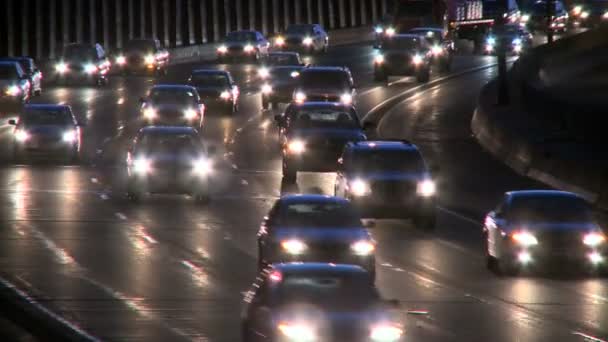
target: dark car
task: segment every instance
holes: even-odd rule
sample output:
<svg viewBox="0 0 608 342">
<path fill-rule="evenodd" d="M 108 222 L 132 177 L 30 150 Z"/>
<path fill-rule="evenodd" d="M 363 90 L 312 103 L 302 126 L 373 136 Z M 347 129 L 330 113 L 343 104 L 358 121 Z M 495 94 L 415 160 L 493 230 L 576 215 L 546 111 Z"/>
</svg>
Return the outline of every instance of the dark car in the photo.
<svg viewBox="0 0 608 342">
<path fill-rule="evenodd" d="M 524 52 L 528 49 L 532 47 L 532 34 L 520 25 L 514 24 L 508 24 L 501 28 L 491 29 L 486 39 L 485 54 L 496 54 L 497 45 L 502 41 L 505 44 L 507 53 L 510 53 L 518 55 Z"/>
<path fill-rule="evenodd" d="M 31 84 L 27 75 L 22 69 L 20 64 L 16 62 L 0 62 L 0 111 L 7 110 L 17 110 L 30 100 Z"/>
<path fill-rule="evenodd" d="M 0 62 L 15 62 L 19 63 L 23 71 L 28 77 L 30 84 L 30 91 L 29 96 L 40 95 L 42 91 L 42 72 L 38 68 L 35 63 L 33 58 L 29 57 L 0 57 Z"/>
<path fill-rule="evenodd" d="M 399 312 L 399 303 L 395 301 L 383 300 L 374 285 L 370 274 L 360 267 L 353 265 L 318 263 L 286 263 L 271 265 L 260 273 L 252 287 L 244 295 L 245 306 L 242 313 L 242 341 L 254 342 L 267 341 L 279 342 L 288 341 L 396 342 L 402 340 L 404 332 L 403 319 Z"/>
<path fill-rule="evenodd" d="M 202 129 L 205 110 L 205 107 L 202 102 L 197 91 L 194 87 L 187 85 L 172 85 L 162 84 L 153 86 L 150 90 L 147 97 L 141 99 L 141 110 L 142 120 L 147 124 L 165 124 L 174 125 L 178 124 L 200 128 Z"/>
<path fill-rule="evenodd" d="M 535 1 L 522 7 L 522 14 L 520 18 L 521 23 L 530 31 L 547 32 L 547 1 Z M 554 31 L 563 32 L 567 31 L 569 18 L 565 5 L 561 0 L 551 0 L 553 3 L 553 10 L 551 24 L 551 29 Z"/>
<path fill-rule="evenodd" d="M 218 60 L 220 62 L 224 62 L 230 59 L 237 59 L 235 58 L 246 59 L 255 62 L 259 61 L 263 57 L 267 55 L 270 44 L 263 34 L 257 31 L 249 30 L 241 30 L 228 33 L 223 44 L 219 45 L 216 51 Z"/>
<path fill-rule="evenodd" d="M 96 85 L 106 85 L 108 80 L 107 77 L 111 64 L 107 57 L 103 47 L 99 44 L 87 44 L 73 43 L 65 46 L 59 62 L 55 64 L 55 78 L 58 82 L 77 81 L 81 81 L 92 82 Z"/>
<path fill-rule="evenodd" d="M 178 194 L 189 194 L 197 201 L 204 202 L 208 200 L 210 183 L 213 175 L 213 161 L 211 155 L 212 151 L 201 141 L 198 131 L 192 127 L 174 126 L 149 126 L 141 129 L 133 141 L 127 156 L 127 171 L 128 175 L 127 194 L 130 199 L 136 201 L 146 194 L 151 193 Z"/>
<path fill-rule="evenodd" d="M 430 27 L 418 27 L 411 29 L 408 33 L 418 35 L 422 38 L 425 39 L 430 47 L 430 51 L 432 63 L 438 66 L 441 71 L 450 71 L 453 57 L 455 50 L 455 45 L 453 40 L 449 36 L 449 31 L 442 28 Z"/>
<path fill-rule="evenodd" d="M 325 101 L 330 102 L 341 102 L 345 104 L 352 104 L 355 102 L 356 90 L 350 70 L 346 67 L 324 66 L 307 67 L 301 71 L 296 87 L 293 94 L 293 101 L 297 103 Z"/>
<path fill-rule="evenodd" d="M 168 51 L 162 47 L 159 39 L 135 39 L 128 42 L 123 50 L 115 58 L 115 64 L 119 71 L 124 74 L 129 73 L 143 73 L 166 74 L 170 56 Z"/>
<path fill-rule="evenodd" d="M 329 262 L 334 263 L 357 264 L 375 275 L 375 244 L 368 231 L 364 226 L 358 213 L 348 200 L 343 198 L 320 195 L 288 195 L 277 200 L 262 224 L 258 234 L 258 266 L 260 270 L 270 263 L 297 261 L 302 262 Z"/>
<path fill-rule="evenodd" d="M 288 26 L 284 34 L 275 37 L 274 44 L 275 48 L 298 51 L 302 51 L 310 53 L 326 52 L 328 50 L 329 40 L 328 35 L 321 25 L 317 24 L 293 24 Z"/>
<path fill-rule="evenodd" d="M 198 69 L 193 71 L 189 79 L 188 83 L 196 88 L 201 99 L 207 108 L 217 108 L 223 112 L 231 115 L 238 111 L 238 104 L 240 92 L 238 87 L 231 76 L 230 72 L 221 70 L 211 69 Z"/>
<path fill-rule="evenodd" d="M 271 106 L 275 108 L 278 103 L 287 103 L 291 102 L 300 74 L 304 67 L 291 65 L 293 66 L 276 66 L 268 69 L 268 75 L 265 79 L 260 88 L 262 95 L 262 105 L 263 109 L 269 109 Z"/>
<path fill-rule="evenodd" d="M 430 78 L 431 60 L 430 53 L 431 55 L 430 47 L 426 39 L 421 37 L 417 34 L 395 34 L 382 40 L 382 43 L 378 50 L 374 58 L 374 81 L 386 82 L 390 76 L 396 75 L 401 76 L 415 76 L 418 82 L 427 82 Z"/>
<path fill-rule="evenodd" d="M 15 126 L 14 135 L 14 158 L 17 162 L 21 162 L 30 157 L 38 157 L 43 158 L 61 156 L 67 158 L 68 161 L 77 161 L 79 157 L 81 145 L 81 126 L 77 121 L 72 111 L 70 106 L 65 105 L 45 104 L 28 104 L 24 108 L 17 120 L 10 120 L 8 123 Z"/>
<path fill-rule="evenodd" d="M 345 146 L 348 142 L 365 140 L 366 138 L 355 108 L 351 105 L 346 105 L 338 103 L 312 102 L 301 104 L 290 104 L 283 115 L 277 115 L 275 119 L 279 126 L 283 160 L 283 178 L 285 182 L 296 182 L 297 171 L 330 172 L 336 171 L 338 166 L 337 162 Z"/>
<path fill-rule="evenodd" d="M 486 251 L 489 269 L 506 274 L 515 274 L 522 270 L 553 264 L 562 271 L 573 265 L 576 269 L 607 272 L 608 243 L 605 231 L 600 227 L 594 217 L 591 207 L 584 199 L 573 193 L 549 190 L 508 191 L 495 209 L 486 216 L 483 231 L 486 242 Z"/>
<path fill-rule="evenodd" d="M 302 66 L 306 65 L 302 61 L 298 52 L 280 52 L 270 52 L 267 57 L 263 58 L 262 65 L 258 69 L 258 75 L 259 79 L 263 80 L 267 79 L 270 73 L 270 69 L 274 67 L 283 66 Z"/>
<path fill-rule="evenodd" d="M 416 145 L 406 141 L 364 141 L 347 144 L 339 161 L 340 166 L 337 175 L 335 187 L 335 195 L 344 197 L 352 201 L 365 217 L 394 217 L 398 218 L 412 217 L 417 225 L 425 229 L 433 229 L 435 225 L 436 185 L 422 156 Z"/>
</svg>

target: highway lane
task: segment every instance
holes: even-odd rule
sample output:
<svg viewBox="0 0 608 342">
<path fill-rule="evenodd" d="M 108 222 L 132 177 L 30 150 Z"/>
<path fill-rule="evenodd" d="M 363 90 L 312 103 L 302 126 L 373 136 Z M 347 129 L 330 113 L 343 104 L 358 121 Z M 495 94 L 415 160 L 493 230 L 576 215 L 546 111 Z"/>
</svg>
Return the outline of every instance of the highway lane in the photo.
<svg viewBox="0 0 608 342">
<path fill-rule="evenodd" d="M 281 186 L 280 159 L 272 117 L 276 111 L 263 112 L 253 77 L 255 69 L 247 66 L 227 66 L 242 87 L 241 111 L 232 118 L 209 113 L 203 135 L 219 146 L 218 171 L 223 175 L 208 206 L 195 205 L 189 198 L 157 196 L 135 205 L 124 200 L 124 180 L 121 163 L 127 143 L 139 125 L 137 118 L 138 99 L 154 81 L 146 78 L 113 78 L 110 87 L 102 89 L 50 88 L 37 102 L 49 101 L 70 103 L 78 114 L 87 118 L 83 166 L 27 165 L 10 165 L 10 127 L 1 127 L 4 166 L 0 171 L 3 187 L 0 200 L 4 223 L 0 237 L 0 260 L 3 274 L 47 304 L 102 338 L 112 340 L 190 340 L 237 341 L 241 294 L 255 277 L 255 235 L 260 221 L 276 197 L 285 192 L 330 192 L 333 187 L 333 174 L 302 174 L 296 187 Z M 437 239 L 417 230 L 407 222 L 381 221 L 373 231 L 380 244 L 379 287 L 388 297 L 401 299 L 404 309 L 429 310 L 429 315 L 406 316 L 408 336 L 416 340 L 487 340 L 494 335 L 500 341 L 572 338 L 570 326 L 577 327 L 571 317 L 589 317 L 596 322 L 606 322 L 606 314 L 594 309 L 582 315 L 583 307 L 594 307 L 588 294 L 597 294 L 600 305 L 607 296 L 602 280 L 579 281 L 584 284 L 537 279 L 501 280 L 486 271 L 477 247 L 480 242 L 477 227 L 468 219 L 442 213 Z M 475 89 L 491 76 L 484 74 L 450 82 L 437 87 L 438 94 L 420 92 L 421 102 L 409 101 L 390 112 L 380 128 L 391 127 L 390 133 L 436 143 L 432 150 L 441 155 L 442 174 L 454 188 L 445 190 L 441 204 L 462 213 L 480 212 L 486 199 L 506 188 L 531 185 L 485 157 L 479 150 L 469 159 L 463 159 L 475 146 L 452 146 L 468 125 L 464 121 L 476 95 Z M 363 115 L 381 101 L 415 85 L 408 81 L 399 81 L 386 88 L 371 84 L 371 48 L 358 46 L 337 47 L 314 62 L 349 66 L 362 89 L 358 104 Z M 482 185 L 462 192 L 464 199 L 454 195 L 471 185 L 466 170 L 473 170 L 477 162 L 489 164 L 488 184 L 499 170 L 505 176 L 497 179 L 490 196 L 477 200 L 477 193 L 487 194 Z M 545 302 L 583 303 L 578 306 L 557 305 L 553 310 L 567 309 L 565 324 L 556 318 L 546 321 L 545 308 L 512 308 L 527 295 L 530 303 L 542 292 Z M 490 57 L 460 57 L 456 59 L 455 71 L 493 61 Z M 167 82 L 184 80 L 190 69 L 204 64 L 194 63 L 172 67 Z M 483 205 L 471 208 L 452 204 L 477 202 Z M 433 105 L 442 107 L 432 115 L 424 115 Z M 452 108 L 461 114 L 451 117 Z M 511 296 L 499 296 L 501 289 Z M 410 135 L 414 126 L 419 135 Z M 418 121 L 410 115 L 418 111 Z"/>
</svg>

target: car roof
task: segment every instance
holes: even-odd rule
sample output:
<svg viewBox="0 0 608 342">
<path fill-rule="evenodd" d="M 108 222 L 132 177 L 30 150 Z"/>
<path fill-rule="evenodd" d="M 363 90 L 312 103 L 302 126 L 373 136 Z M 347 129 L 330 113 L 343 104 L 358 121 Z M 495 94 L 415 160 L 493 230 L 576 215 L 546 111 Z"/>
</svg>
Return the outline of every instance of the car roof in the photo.
<svg viewBox="0 0 608 342">
<path fill-rule="evenodd" d="M 190 90 L 195 89 L 195 88 L 189 85 L 175 84 L 157 84 L 152 87 L 152 89 L 173 89 L 186 90 Z"/>
<path fill-rule="evenodd" d="M 551 197 L 555 198 L 559 197 L 564 198 L 579 199 L 583 198 L 574 193 L 565 191 L 555 190 L 519 190 L 517 191 L 511 191 L 506 193 L 512 199 L 530 197 Z"/>
<path fill-rule="evenodd" d="M 291 55 L 298 56 L 299 54 L 299 53 L 292 51 L 273 51 L 268 53 L 269 56 L 274 55 Z"/>
<path fill-rule="evenodd" d="M 348 203 L 348 200 L 341 197 L 327 195 L 315 194 L 295 194 L 291 195 L 287 195 L 283 196 L 279 199 L 280 202 L 285 204 L 306 203 L 314 202 L 317 203 Z"/>
<path fill-rule="evenodd" d="M 23 107 L 26 109 L 48 110 L 67 109 L 71 108 L 70 107 L 69 105 L 53 104 L 27 104 Z"/>
<path fill-rule="evenodd" d="M 408 39 L 406 38 L 413 39 L 420 39 L 420 34 L 416 33 L 399 33 L 401 34 L 396 34 L 390 37 L 389 40 L 392 39 Z"/>
<path fill-rule="evenodd" d="M 360 266 L 349 264 L 336 264 L 328 263 L 306 262 L 305 263 L 299 262 L 293 262 L 291 263 L 278 263 L 272 265 L 272 269 L 280 272 L 286 275 L 295 275 L 299 274 L 303 275 L 324 274 L 347 275 L 354 275 L 369 276 L 368 272 Z"/>
<path fill-rule="evenodd" d="M 405 140 L 399 141 L 395 140 L 383 141 L 378 141 L 368 140 L 364 141 L 349 143 L 348 147 L 356 151 L 382 150 L 384 151 L 388 150 L 393 151 L 418 151 L 418 147 L 410 142 Z"/>
<path fill-rule="evenodd" d="M 197 74 L 219 74 L 228 75 L 230 74 L 229 71 L 214 69 L 195 69 L 192 71 L 192 75 Z"/>
<path fill-rule="evenodd" d="M 19 66 L 19 63 L 16 61 L 1 61 L 0 59 L 0 65 L 5 66 Z"/>
<path fill-rule="evenodd" d="M 345 72 L 347 71 L 346 67 L 336 66 L 308 66 L 302 71 L 307 72 L 311 72 L 330 71 L 336 71 Z"/>
<path fill-rule="evenodd" d="M 146 126 L 139 131 L 145 134 L 149 133 L 158 134 L 196 134 L 197 132 L 195 128 L 184 126 Z"/>
<path fill-rule="evenodd" d="M 293 103 L 293 106 L 299 109 L 313 109 L 332 108 L 336 108 L 346 110 L 353 110 L 355 107 L 351 104 L 344 104 L 340 102 L 334 102 L 314 101 L 299 103 Z"/>
</svg>

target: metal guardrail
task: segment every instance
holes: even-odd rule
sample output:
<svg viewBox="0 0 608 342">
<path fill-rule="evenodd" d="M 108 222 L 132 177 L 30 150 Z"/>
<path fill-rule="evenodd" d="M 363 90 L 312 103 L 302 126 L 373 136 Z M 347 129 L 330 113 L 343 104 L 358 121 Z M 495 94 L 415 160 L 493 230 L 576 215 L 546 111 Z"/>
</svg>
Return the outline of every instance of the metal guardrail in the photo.
<svg viewBox="0 0 608 342">
<path fill-rule="evenodd" d="M 365 26 L 375 22 L 387 11 L 389 0 L 3 0 L 0 15 L 0 55 L 29 55 L 38 58 L 54 58 L 66 42 L 99 42 L 108 50 L 122 48 L 129 39 L 137 37 L 152 37 L 160 39 L 167 47 L 187 46 L 219 41 L 229 31 L 243 29 L 257 29 L 266 34 L 279 32 L 292 23 L 319 23 L 330 29 Z"/>
</svg>

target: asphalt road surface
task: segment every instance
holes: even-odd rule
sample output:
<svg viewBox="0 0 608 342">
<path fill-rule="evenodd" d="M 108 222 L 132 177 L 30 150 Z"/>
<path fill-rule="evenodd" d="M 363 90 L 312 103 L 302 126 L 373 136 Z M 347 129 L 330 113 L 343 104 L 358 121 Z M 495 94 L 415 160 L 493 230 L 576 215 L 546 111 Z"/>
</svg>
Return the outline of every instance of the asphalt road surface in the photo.
<svg viewBox="0 0 608 342">
<path fill-rule="evenodd" d="M 238 341 L 242 294 L 256 277 L 256 233 L 263 216 L 281 193 L 306 192 L 332 193 L 334 174 L 299 174 L 297 186 L 282 186 L 277 132 L 272 119 L 277 110 L 262 111 L 253 65 L 220 65 L 232 72 L 241 87 L 240 111 L 233 117 L 207 112 L 203 137 L 217 146 L 217 174 L 212 201 L 207 205 L 196 205 L 190 198 L 179 196 L 153 196 L 136 205 L 125 200 L 124 161 L 127 144 L 142 123 L 138 119 L 139 99 L 155 81 L 147 77 L 113 78 L 107 88 L 67 87 L 47 88 L 35 103 L 69 103 L 80 118 L 86 121 L 82 165 L 58 165 L 47 163 L 14 166 L 11 159 L 12 126 L 0 125 L 0 218 L 0 274 L 46 305 L 104 340 L 169 341 Z M 584 335 L 608 337 L 608 280 L 583 276 L 525 275 L 519 278 L 500 278 L 486 270 L 482 247 L 480 218 L 508 190 L 543 186 L 520 177 L 484 152 L 470 136 L 469 123 L 479 89 L 495 75 L 493 67 L 447 79 L 434 73 L 435 84 L 420 90 L 412 79 L 393 79 L 388 87 L 372 83 L 372 47 L 357 45 L 331 48 L 327 55 L 312 58 L 312 63 L 350 66 L 359 87 L 358 106 L 362 117 L 371 110 L 380 119 L 378 130 L 381 136 L 407 138 L 420 145 L 428 159 L 440 166 L 440 208 L 437 232 L 425 233 L 408 221 L 380 220 L 371 231 L 378 242 L 378 287 L 384 296 L 401 301 L 408 341 L 584 341 Z M 463 55 L 455 57 L 453 73 L 495 62 L 493 57 Z M 177 82 L 185 80 L 190 70 L 203 63 L 174 65 L 164 81 Z M 394 106 L 377 108 L 378 104 L 409 89 L 414 89 Z"/>
</svg>

